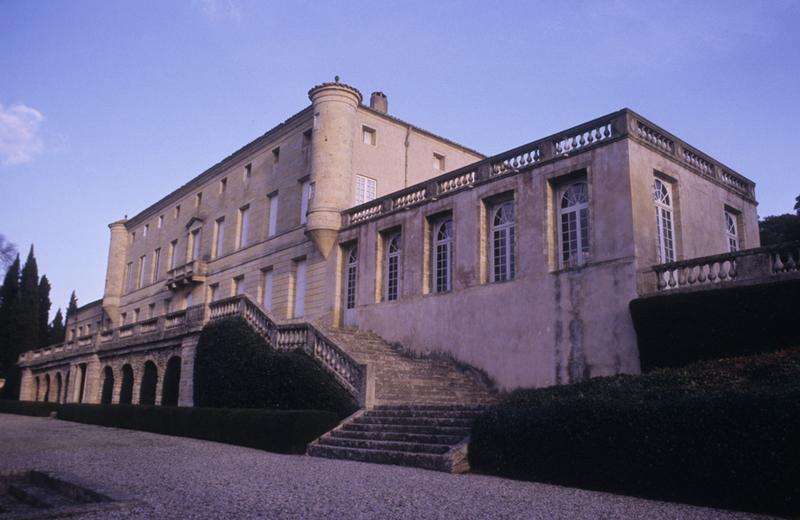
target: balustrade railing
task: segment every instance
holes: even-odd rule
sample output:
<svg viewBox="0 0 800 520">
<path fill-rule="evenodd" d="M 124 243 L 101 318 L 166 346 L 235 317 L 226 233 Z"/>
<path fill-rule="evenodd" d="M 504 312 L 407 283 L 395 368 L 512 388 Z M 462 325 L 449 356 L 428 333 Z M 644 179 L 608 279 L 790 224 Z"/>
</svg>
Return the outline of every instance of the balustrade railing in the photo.
<svg viewBox="0 0 800 520">
<path fill-rule="evenodd" d="M 597 143 L 606 141 L 615 136 L 614 127 L 611 121 L 603 121 L 596 126 L 586 129 L 580 128 L 561 137 L 556 138 L 553 142 L 556 157 L 564 155 L 587 148 Z"/>
<path fill-rule="evenodd" d="M 656 287 L 658 291 L 690 288 L 735 281 L 767 281 L 776 275 L 800 272 L 800 241 L 728 253 L 657 265 L 652 268 L 656 276 Z"/>
<path fill-rule="evenodd" d="M 256 304 L 243 294 L 213 302 L 209 306 L 210 322 L 239 315 L 274 348 L 282 351 L 299 349 L 305 352 L 336 378 L 344 388 L 354 396 L 362 406 L 368 401 L 367 391 L 368 378 L 366 365 L 359 363 L 312 325 L 308 323 L 291 323 L 279 324 L 274 321 Z"/>
</svg>

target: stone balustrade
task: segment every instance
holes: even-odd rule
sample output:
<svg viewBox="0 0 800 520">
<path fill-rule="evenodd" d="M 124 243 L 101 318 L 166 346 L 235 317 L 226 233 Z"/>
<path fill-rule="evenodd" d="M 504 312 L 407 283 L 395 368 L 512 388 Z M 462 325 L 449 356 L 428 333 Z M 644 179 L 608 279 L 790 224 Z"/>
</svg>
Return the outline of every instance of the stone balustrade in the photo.
<svg viewBox="0 0 800 520">
<path fill-rule="evenodd" d="M 624 108 L 622 110 L 469 165 L 342 212 L 342 223 L 345 227 L 364 223 L 389 213 L 437 199 L 493 180 L 501 176 L 517 174 L 538 167 L 551 161 L 558 160 L 625 138 L 633 139 L 661 153 L 672 157 L 695 173 L 714 180 L 723 186 L 749 198 L 754 198 L 754 183 L 633 112 Z"/>
<path fill-rule="evenodd" d="M 155 335 L 166 337 L 170 337 L 183 334 L 190 330 L 198 330 L 202 327 L 205 317 L 205 305 L 198 305 L 161 316 L 149 318 L 135 323 L 129 323 L 113 329 L 106 329 L 65 342 L 26 352 L 20 355 L 19 360 L 20 364 L 47 362 L 78 355 L 90 354 L 96 349 L 102 349 L 114 348 L 122 342 L 126 343 L 139 341 L 138 336 L 146 334 L 150 340 Z"/>
<path fill-rule="evenodd" d="M 776 245 L 657 265 L 652 268 L 656 278 L 656 291 L 662 291 L 693 288 L 703 288 L 727 282 L 743 282 L 758 283 L 771 281 L 777 277 L 788 274 L 800 274 L 800 241 Z"/>
<path fill-rule="evenodd" d="M 167 277 L 165 281 L 167 287 L 173 290 L 192 283 L 199 283 L 205 281 L 207 273 L 207 263 L 201 260 L 193 260 L 183 265 L 174 268 L 167 271 Z"/>
<path fill-rule="evenodd" d="M 278 324 L 256 304 L 243 294 L 213 302 L 209 306 L 209 320 L 214 321 L 239 315 L 275 349 L 285 351 L 299 349 L 306 353 L 339 381 L 342 386 L 364 407 L 369 400 L 367 366 L 358 362 L 310 323 L 292 323 Z"/>
</svg>

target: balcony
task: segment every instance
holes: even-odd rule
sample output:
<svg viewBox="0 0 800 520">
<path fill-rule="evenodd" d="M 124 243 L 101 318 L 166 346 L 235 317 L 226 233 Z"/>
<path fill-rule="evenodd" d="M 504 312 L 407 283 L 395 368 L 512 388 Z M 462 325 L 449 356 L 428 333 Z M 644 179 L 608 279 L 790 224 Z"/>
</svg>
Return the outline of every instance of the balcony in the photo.
<svg viewBox="0 0 800 520">
<path fill-rule="evenodd" d="M 198 260 L 194 260 L 172 269 L 167 272 L 166 284 L 169 289 L 174 290 L 187 285 L 197 283 L 201 283 L 205 281 L 207 272 L 207 265 L 204 261 Z"/>
</svg>

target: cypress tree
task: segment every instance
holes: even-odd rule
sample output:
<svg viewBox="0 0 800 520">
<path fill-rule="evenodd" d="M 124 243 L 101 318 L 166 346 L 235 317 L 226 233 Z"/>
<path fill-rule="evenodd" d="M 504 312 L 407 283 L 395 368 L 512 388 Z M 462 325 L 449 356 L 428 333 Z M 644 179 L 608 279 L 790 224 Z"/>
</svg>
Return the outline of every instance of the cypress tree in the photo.
<svg viewBox="0 0 800 520">
<path fill-rule="evenodd" d="M 46 275 L 43 275 L 39 281 L 38 290 L 38 324 L 39 346 L 46 346 L 50 344 L 49 331 L 49 312 L 51 307 L 50 294 L 51 286 Z"/>
<path fill-rule="evenodd" d="M 39 282 L 38 269 L 34 253 L 34 249 L 32 245 L 22 271 L 20 285 L 20 312 L 19 317 L 20 333 L 20 342 L 16 345 L 17 354 L 39 347 Z"/>
<path fill-rule="evenodd" d="M 48 335 L 48 344 L 63 343 L 65 336 L 65 326 L 61 309 L 59 308 L 56 313 L 54 318 L 49 328 Z"/>
<path fill-rule="evenodd" d="M 13 365 L 16 360 L 14 356 L 15 350 L 15 345 L 18 340 L 18 333 L 16 319 L 18 313 L 20 284 L 20 261 L 18 254 L 6 272 L 0 294 L 0 376 L 6 376 L 9 367 Z"/>
<path fill-rule="evenodd" d="M 70 318 L 74 317 L 77 312 L 78 307 L 77 302 L 76 294 L 74 289 L 71 294 L 66 313 L 65 326 L 69 322 Z"/>
</svg>

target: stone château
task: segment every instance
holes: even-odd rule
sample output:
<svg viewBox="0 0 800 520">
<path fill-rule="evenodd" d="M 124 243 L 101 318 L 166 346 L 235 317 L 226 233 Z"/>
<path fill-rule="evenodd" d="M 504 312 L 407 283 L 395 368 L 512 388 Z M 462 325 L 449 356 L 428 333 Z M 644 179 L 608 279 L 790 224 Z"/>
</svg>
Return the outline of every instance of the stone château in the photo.
<svg viewBox="0 0 800 520">
<path fill-rule="evenodd" d="M 754 182 L 627 108 L 489 157 L 391 116 L 386 95 L 375 91 L 366 106 L 358 89 L 336 81 L 311 88 L 310 105 L 133 217 L 112 223 L 103 298 L 84 306 L 68 320 L 66 342 L 22 354 L 22 399 L 66 402 L 155 404 L 191 406 L 194 350 L 201 327 L 210 320 L 240 314 L 277 349 L 301 348 L 328 370 L 368 410 L 378 405 L 421 404 L 481 404 L 493 398 L 483 373 L 500 390 L 574 382 L 590 377 L 639 371 L 637 343 L 627 304 L 633 299 L 662 290 L 727 282 L 747 274 L 734 268 L 733 258 L 759 246 Z"/>
</svg>

